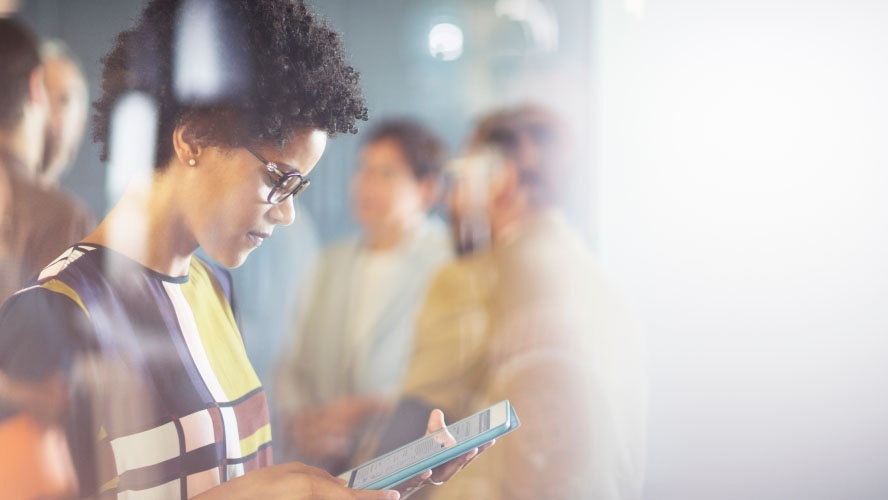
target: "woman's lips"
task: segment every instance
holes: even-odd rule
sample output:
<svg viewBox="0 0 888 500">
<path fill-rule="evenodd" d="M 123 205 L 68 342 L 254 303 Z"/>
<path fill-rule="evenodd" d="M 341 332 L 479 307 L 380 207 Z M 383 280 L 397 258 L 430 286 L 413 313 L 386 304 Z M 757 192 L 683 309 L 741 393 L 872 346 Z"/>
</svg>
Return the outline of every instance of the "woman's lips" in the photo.
<svg viewBox="0 0 888 500">
<path fill-rule="evenodd" d="M 253 246 L 257 247 L 261 245 L 264 240 L 270 237 L 270 233 L 259 232 L 255 231 L 251 231 L 247 233 L 250 240 Z"/>
</svg>

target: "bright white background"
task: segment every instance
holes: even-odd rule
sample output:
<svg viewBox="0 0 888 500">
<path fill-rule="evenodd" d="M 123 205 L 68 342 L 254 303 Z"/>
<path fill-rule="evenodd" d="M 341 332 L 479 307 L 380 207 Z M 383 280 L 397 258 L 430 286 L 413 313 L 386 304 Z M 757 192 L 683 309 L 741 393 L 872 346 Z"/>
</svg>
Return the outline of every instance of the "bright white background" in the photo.
<svg viewBox="0 0 888 500">
<path fill-rule="evenodd" d="M 603 0 L 598 4 L 601 252 L 605 264 L 633 301 L 647 335 L 650 353 L 651 402 L 647 500 L 888 499 L 888 1 L 720 0 Z"/>
</svg>

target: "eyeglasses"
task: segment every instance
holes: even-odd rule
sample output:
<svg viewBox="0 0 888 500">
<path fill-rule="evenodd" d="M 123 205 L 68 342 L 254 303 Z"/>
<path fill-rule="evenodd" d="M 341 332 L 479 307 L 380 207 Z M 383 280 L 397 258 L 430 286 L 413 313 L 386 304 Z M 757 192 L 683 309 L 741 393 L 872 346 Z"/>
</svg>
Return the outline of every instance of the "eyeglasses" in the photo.
<svg viewBox="0 0 888 500">
<path fill-rule="evenodd" d="M 265 165 L 266 172 L 271 178 L 273 182 L 273 186 L 268 195 L 267 201 L 272 204 L 278 204 L 284 201 L 291 196 L 296 197 L 307 188 L 311 181 L 300 173 L 294 170 L 290 172 L 285 172 L 280 170 L 277 163 L 265 160 L 263 157 L 248 147 L 244 148 L 252 154 Z"/>
</svg>

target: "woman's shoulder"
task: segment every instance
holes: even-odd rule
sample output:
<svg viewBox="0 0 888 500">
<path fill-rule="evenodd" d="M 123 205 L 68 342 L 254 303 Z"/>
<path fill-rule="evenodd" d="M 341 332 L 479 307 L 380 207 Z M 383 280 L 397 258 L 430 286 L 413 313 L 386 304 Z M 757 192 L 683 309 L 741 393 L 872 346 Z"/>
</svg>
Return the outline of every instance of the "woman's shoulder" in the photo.
<svg viewBox="0 0 888 500">
<path fill-rule="evenodd" d="M 92 327 L 89 315 L 77 291 L 58 278 L 51 278 L 15 293 L 0 308 L 0 370 L 12 378 L 28 380 L 41 379 L 59 369 L 65 369 L 69 367 L 76 352 L 90 343 Z"/>
<path fill-rule="evenodd" d="M 0 323 L 5 337 L 18 335 L 19 330 L 35 332 L 39 330 L 62 332 L 77 328 L 84 329 L 90 315 L 85 304 L 84 297 L 92 294 L 99 285 L 97 277 L 102 271 L 101 259 L 93 252 L 98 248 L 87 245 L 77 244 L 67 249 L 42 270 L 29 286 L 16 292 L 0 307 Z"/>
<path fill-rule="evenodd" d="M 422 238 L 426 243 L 435 247 L 445 249 L 450 253 L 452 253 L 451 235 L 450 228 L 445 221 L 436 216 L 428 216 L 423 223 L 421 232 Z"/>
<path fill-rule="evenodd" d="M 436 216 L 427 216 L 416 229 L 412 238 L 406 247 L 408 253 L 413 255 L 429 266 L 436 268 L 445 262 L 453 259 L 454 255 L 452 242 L 449 228 L 446 223 Z"/>
<path fill-rule="evenodd" d="M 36 278 L 34 286 L 38 286 L 51 280 L 72 281 L 75 274 L 98 274 L 102 272 L 101 260 L 96 258 L 100 252 L 100 247 L 87 244 L 78 243 L 68 248 L 40 271 Z"/>
</svg>

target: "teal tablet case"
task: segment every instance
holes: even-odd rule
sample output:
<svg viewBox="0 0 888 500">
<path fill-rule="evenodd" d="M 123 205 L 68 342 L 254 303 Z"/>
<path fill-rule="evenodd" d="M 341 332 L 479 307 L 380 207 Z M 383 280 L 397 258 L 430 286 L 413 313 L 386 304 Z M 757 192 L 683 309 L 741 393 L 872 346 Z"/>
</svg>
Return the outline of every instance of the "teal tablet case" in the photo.
<svg viewBox="0 0 888 500">
<path fill-rule="evenodd" d="M 361 489 L 376 490 L 389 489 L 428 470 L 439 466 L 463 454 L 492 440 L 497 439 L 510 433 L 520 427 L 520 421 L 513 407 L 509 404 L 509 425 L 503 429 L 494 429 L 444 450 L 440 453 L 368 485 Z M 348 480 L 350 486 L 353 480 L 352 475 L 360 466 L 339 476 Z"/>
</svg>

